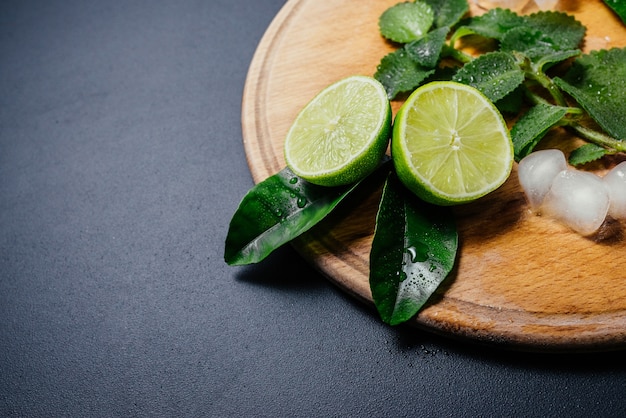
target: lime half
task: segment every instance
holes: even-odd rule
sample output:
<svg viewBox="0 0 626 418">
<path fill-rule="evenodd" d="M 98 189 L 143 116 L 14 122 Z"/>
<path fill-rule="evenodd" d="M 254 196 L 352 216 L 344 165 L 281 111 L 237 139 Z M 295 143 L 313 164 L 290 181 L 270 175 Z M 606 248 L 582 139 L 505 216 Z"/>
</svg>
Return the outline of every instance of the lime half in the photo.
<svg viewBox="0 0 626 418">
<path fill-rule="evenodd" d="M 392 156 L 398 176 L 407 187 L 422 199 L 440 205 L 454 205 L 472 201 L 498 188 L 510 175 L 514 158 L 512 142 L 505 121 L 493 103 L 475 88 L 455 82 L 433 82 L 416 89 L 399 110 L 394 123 L 392 142 Z"/>
<path fill-rule="evenodd" d="M 364 76 L 350 76 L 325 88 L 301 110 L 287 134 L 284 147 L 285 163 L 295 174 L 312 183 L 325 186 L 338 186 L 352 183 L 361 179 L 374 170 L 380 162 L 387 148 L 391 129 L 391 107 L 384 88 L 376 79 Z"/>
</svg>

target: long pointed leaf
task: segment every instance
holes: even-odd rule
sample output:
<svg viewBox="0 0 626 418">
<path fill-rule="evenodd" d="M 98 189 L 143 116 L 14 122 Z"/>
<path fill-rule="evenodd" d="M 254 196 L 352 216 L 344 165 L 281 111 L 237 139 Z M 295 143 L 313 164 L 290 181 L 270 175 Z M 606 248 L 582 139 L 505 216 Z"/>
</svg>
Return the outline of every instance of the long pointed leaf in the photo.
<svg viewBox="0 0 626 418">
<path fill-rule="evenodd" d="M 256 263 L 264 259 L 273 251 L 310 229 L 332 211 L 359 183 L 350 186 L 334 187 L 325 187 L 312 184 L 295 175 L 290 169 L 286 168 L 280 172 L 257 184 L 243 198 L 230 223 L 225 245 L 224 259 L 230 265 L 240 265 Z"/>
<path fill-rule="evenodd" d="M 375 304 L 383 321 L 389 324 L 394 325 L 407 321 L 419 311 L 454 267 L 458 245 L 458 236 L 452 212 L 449 208 L 430 205 L 420 200 L 403 187 L 395 174 L 391 172 L 384 186 L 376 222 L 376 227 L 370 255 L 370 286 Z"/>
</svg>

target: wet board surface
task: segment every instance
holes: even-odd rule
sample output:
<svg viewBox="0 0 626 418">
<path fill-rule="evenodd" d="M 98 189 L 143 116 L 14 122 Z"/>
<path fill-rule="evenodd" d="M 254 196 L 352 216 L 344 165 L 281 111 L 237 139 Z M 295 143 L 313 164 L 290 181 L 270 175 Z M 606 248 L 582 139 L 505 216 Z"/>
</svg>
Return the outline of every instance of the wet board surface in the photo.
<svg viewBox="0 0 626 418">
<path fill-rule="evenodd" d="M 511 177 L 499 190 L 476 202 L 455 208 L 460 240 L 460 252 L 456 268 L 421 312 L 410 323 L 446 335 L 530 350 L 604 350 L 626 347 L 626 271 L 621 264 L 626 258 L 626 224 L 610 222 L 593 238 L 582 237 L 553 221 L 530 213 L 517 179 L 515 166 Z M 243 95 L 242 124 L 245 151 L 254 181 L 259 182 L 284 168 L 283 143 L 286 133 L 298 112 L 320 90 L 335 81 L 353 74 L 373 75 L 381 58 L 395 48 L 380 37 L 377 24 L 379 15 L 397 0 L 340 0 L 329 2 L 310 0 L 289 0 L 268 28 L 253 57 Z M 293 243 L 298 251 L 333 282 L 360 300 L 373 305 L 368 282 L 369 265 L 368 261 L 380 189 L 373 188 L 373 192 L 354 201 L 354 207 L 334 214 Z M 560 1 L 555 9 L 574 14 L 588 29 L 583 51 L 626 46 L 626 27 L 600 0 Z M 567 152 L 576 146 L 576 140 L 557 130 L 544 143 L 546 147 L 559 146 Z M 617 159 L 595 169 L 602 171 L 617 163 Z M 470 13 L 479 14 L 485 12 L 472 3 Z M 402 102 L 394 101 L 392 105 L 395 114 Z"/>
</svg>

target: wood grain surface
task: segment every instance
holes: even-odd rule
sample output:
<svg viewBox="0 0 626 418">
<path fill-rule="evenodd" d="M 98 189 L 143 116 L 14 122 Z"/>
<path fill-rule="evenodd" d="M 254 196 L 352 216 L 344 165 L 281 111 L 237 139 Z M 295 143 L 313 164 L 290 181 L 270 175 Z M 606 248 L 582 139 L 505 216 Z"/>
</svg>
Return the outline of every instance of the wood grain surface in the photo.
<svg viewBox="0 0 626 418">
<path fill-rule="evenodd" d="M 455 208 L 461 248 L 456 269 L 411 323 L 445 335 L 468 338 L 481 342 L 495 343 L 516 349 L 559 351 L 581 351 L 626 348 L 626 269 L 621 265 L 626 259 L 625 224 L 610 221 L 592 238 L 582 237 L 553 221 L 530 213 L 517 179 L 515 167 L 512 176 L 499 190 L 476 202 Z M 242 124 L 245 151 L 253 178 L 257 183 L 282 169 L 284 165 L 282 146 L 286 132 L 300 109 L 319 91 L 333 82 L 353 74 L 373 75 L 381 58 L 395 47 L 380 38 L 377 25 L 379 15 L 398 0 L 289 0 L 277 15 L 259 44 L 249 70 L 243 95 Z M 297 250 L 332 281 L 359 299 L 373 306 L 368 281 L 369 266 L 368 261 L 380 188 L 373 187 L 373 193 L 354 197 L 351 202 L 294 243 Z M 626 46 L 626 28 L 600 0 L 561 1 L 555 9 L 575 15 L 588 29 L 584 50 Z M 571 150 L 577 141 L 563 132 L 554 132 L 543 146 Z M 618 161 L 608 161 L 604 166 L 590 167 L 601 172 Z M 485 13 L 472 3 L 471 14 Z M 394 101 L 392 105 L 395 114 L 402 102 Z"/>
</svg>

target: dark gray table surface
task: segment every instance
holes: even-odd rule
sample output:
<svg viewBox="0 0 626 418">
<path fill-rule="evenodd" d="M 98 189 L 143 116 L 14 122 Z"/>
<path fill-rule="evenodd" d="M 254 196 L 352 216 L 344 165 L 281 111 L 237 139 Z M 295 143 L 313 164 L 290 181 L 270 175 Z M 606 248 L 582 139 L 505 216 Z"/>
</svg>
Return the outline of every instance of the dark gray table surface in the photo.
<svg viewBox="0 0 626 418">
<path fill-rule="evenodd" d="M 258 42 L 285 0 L 71 0 L 59 1 L 5 0 L 0 3 L 0 416 L 50 417 L 65 416 L 271 416 L 391 416 L 624 416 L 626 412 L 626 363 L 623 352 L 592 354 L 534 354 L 481 346 L 403 327 L 391 328 L 381 323 L 373 310 L 351 298 L 306 264 L 291 247 L 284 247 L 258 266 L 230 267 L 223 262 L 223 244 L 230 218 L 243 195 L 253 184 L 246 162 L 241 135 L 241 99 L 247 70 Z"/>
</svg>

